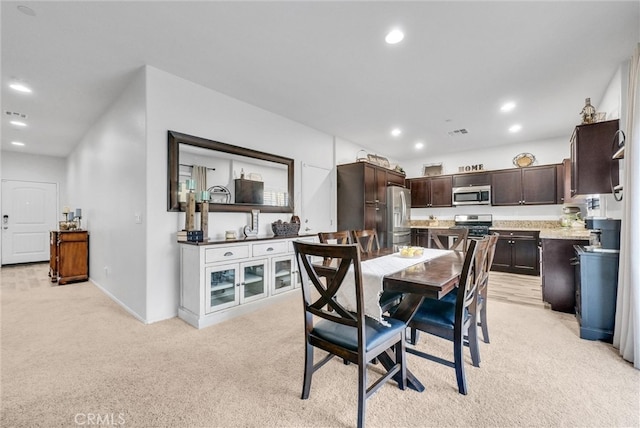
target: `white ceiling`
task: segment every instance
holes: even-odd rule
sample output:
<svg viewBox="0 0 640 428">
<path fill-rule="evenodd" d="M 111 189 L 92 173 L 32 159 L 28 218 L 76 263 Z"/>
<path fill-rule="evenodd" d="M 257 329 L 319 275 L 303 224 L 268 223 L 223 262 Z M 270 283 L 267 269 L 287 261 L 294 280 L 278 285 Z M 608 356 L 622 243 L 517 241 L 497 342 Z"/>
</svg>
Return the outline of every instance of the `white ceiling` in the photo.
<svg viewBox="0 0 640 428">
<path fill-rule="evenodd" d="M 621 62 L 630 57 L 640 38 L 640 6 L 638 1 L 474 2 L 358 2 L 328 1 L 306 2 L 115 2 L 3 1 L 1 10 L 2 62 L 2 149 L 66 157 L 98 117 L 117 98 L 137 69 L 147 64 L 322 131 L 351 141 L 398 161 L 436 153 L 569 136 L 587 97 L 596 105 Z M 405 31 L 405 40 L 397 45 L 384 44 L 385 32 L 397 26 Z M 35 91 L 27 96 L 8 89 L 9 80 L 17 78 L 31 85 Z M 7 111 L 27 114 L 28 128 L 19 130 L 9 124 Z M 498 107 L 508 99 L 519 104 L 511 114 L 501 114 Z M 506 129 L 516 122 L 524 127 L 519 134 L 510 134 Z M 18 5 L 26 5 L 36 13 L 33 17 L 18 11 Z M 470 133 L 452 138 L 448 133 L 464 127 Z M 425 147 L 418 155 L 413 147 L 416 141 L 424 141 Z M 398 139 L 389 134 L 394 126 L 404 130 Z M 17 140 L 27 144 L 22 149 L 9 144 Z"/>
</svg>

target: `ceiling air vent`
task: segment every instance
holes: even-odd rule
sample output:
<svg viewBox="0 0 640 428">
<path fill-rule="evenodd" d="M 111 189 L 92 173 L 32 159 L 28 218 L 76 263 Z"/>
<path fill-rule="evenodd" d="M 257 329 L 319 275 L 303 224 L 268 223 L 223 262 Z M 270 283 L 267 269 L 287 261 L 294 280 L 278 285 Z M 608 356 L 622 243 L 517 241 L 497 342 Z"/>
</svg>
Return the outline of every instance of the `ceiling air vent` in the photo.
<svg viewBox="0 0 640 428">
<path fill-rule="evenodd" d="M 28 115 L 20 113 L 16 112 L 6 111 L 6 115 L 16 118 L 19 118 L 26 119 Z"/>
<path fill-rule="evenodd" d="M 464 128 L 460 128 L 462 129 L 459 129 L 448 132 L 448 135 L 452 137 L 460 136 L 466 134 L 468 134 L 468 130 Z"/>
</svg>

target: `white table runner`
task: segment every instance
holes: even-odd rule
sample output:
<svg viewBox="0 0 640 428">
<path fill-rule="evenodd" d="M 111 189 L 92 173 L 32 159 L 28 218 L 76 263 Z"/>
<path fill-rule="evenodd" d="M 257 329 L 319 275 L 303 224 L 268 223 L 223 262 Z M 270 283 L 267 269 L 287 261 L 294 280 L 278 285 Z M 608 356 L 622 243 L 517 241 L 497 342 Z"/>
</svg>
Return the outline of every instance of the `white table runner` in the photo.
<svg viewBox="0 0 640 428">
<path fill-rule="evenodd" d="M 395 273 L 417 264 L 442 256 L 452 251 L 444 250 L 425 248 L 422 256 L 414 258 L 401 257 L 400 253 L 396 253 L 362 262 L 361 266 L 364 296 L 365 315 L 377 320 L 383 324 L 388 324 L 383 320 L 382 311 L 379 302 L 380 296 L 383 290 L 383 280 L 385 276 Z M 352 265 L 344 280 L 344 282 L 336 295 L 337 301 L 348 310 L 353 312 L 357 312 L 353 269 Z"/>
</svg>

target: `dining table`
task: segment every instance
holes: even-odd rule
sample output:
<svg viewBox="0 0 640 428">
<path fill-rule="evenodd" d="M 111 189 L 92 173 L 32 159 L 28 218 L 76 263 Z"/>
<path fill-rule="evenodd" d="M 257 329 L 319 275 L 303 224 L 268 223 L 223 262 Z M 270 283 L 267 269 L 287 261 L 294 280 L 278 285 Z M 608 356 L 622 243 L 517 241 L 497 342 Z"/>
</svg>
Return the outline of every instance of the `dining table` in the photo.
<svg viewBox="0 0 640 428">
<path fill-rule="evenodd" d="M 415 263 L 398 271 L 390 272 L 382 277 L 382 290 L 402 293 L 403 297 L 398 306 L 391 311 L 389 316 L 408 323 L 416 313 L 424 298 L 440 299 L 456 288 L 464 264 L 465 253 L 461 251 L 440 250 L 437 256 L 423 261 L 418 257 Z M 361 263 L 375 264 L 377 259 L 387 256 L 400 256 L 390 248 L 383 248 L 366 253 L 361 253 Z M 411 371 L 407 368 L 407 386 L 419 392 L 424 391 L 425 387 Z M 380 355 L 379 361 L 387 370 L 395 364 L 391 349 Z M 318 273 L 325 272 L 329 274 L 336 269 L 333 263 L 326 266 L 316 266 Z"/>
</svg>

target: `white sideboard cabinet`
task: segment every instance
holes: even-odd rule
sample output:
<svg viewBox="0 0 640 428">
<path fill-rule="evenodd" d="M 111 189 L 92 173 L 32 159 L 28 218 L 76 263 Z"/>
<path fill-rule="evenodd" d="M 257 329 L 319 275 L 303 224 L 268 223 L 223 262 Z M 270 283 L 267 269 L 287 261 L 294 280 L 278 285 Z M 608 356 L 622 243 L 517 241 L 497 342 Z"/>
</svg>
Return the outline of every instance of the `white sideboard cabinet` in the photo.
<svg viewBox="0 0 640 428">
<path fill-rule="evenodd" d="M 197 328 L 203 328 L 255 310 L 283 298 L 299 286 L 299 276 L 294 254 L 293 241 L 319 242 L 316 235 L 283 238 L 273 237 L 231 241 L 189 242 L 180 242 L 180 299 L 178 317 Z"/>
</svg>

